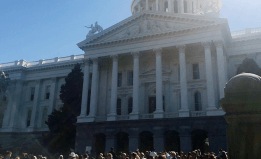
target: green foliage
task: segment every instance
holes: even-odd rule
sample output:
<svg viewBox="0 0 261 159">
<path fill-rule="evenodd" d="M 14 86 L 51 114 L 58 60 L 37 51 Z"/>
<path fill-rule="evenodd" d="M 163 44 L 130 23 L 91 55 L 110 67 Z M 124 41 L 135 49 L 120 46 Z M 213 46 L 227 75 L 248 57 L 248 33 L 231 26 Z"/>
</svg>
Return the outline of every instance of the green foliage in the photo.
<svg viewBox="0 0 261 159">
<path fill-rule="evenodd" d="M 43 135 L 43 142 L 45 146 L 47 146 L 49 151 L 53 153 L 61 152 L 65 153 L 69 151 L 71 147 L 74 148 L 75 139 L 76 133 L 76 128 L 75 124 L 77 121 L 77 116 L 79 116 L 81 109 L 81 101 L 83 82 L 83 74 L 81 71 L 80 64 L 77 64 L 68 75 L 65 80 L 67 82 L 61 86 L 60 98 L 63 103 L 63 107 L 59 110 L 55 110 L 48 116 L 48 120 L 46 123 L 51 131 Z"/>
<path fill-rule="evenodd" d="M 251 73 L 261 76 L 261 70 L 258 66 L 256 62 L 253 59 L 247 58 L 243 60 L 242 65 L 241 63 L 237 69 L 237 74 L 243 73 L 243 72 L 247 73 Z"/>
</svg>

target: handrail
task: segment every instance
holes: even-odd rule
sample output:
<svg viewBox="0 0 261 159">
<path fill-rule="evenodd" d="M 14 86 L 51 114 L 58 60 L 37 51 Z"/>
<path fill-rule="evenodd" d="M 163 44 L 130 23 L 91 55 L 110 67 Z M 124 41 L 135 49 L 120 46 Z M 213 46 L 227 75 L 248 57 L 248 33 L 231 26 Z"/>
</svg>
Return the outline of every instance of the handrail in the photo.
<svg viewBox="0 0 261 159">
<path fill-rule="evenodd" d="M 245 28 L 247 29 L 237 31 L 231 32 L 231 36 L 234 37 L 238 37 L 247 36 L 259 33 L 261 33 L 261 27 L 257 28 Z"/>
</svg>

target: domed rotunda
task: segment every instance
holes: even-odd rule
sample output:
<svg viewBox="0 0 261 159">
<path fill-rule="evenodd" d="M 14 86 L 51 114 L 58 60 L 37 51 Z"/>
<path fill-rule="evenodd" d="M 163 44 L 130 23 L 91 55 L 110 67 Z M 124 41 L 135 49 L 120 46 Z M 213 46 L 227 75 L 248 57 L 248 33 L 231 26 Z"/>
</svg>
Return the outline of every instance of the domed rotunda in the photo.
<svg viewBox="0 0 261 159">
<path fill-rule="evenodd" d="M 222 0 L 134 0 L 132 1 L 131 10 L 132 14 L 135 14 L 144 10 L 167 12 L 181 14 L 190 14 L 203 15 L 207 15 L 217 17 L 221 16 L 220 15 L 219 13 L 222 5 Z"/>
</svg>

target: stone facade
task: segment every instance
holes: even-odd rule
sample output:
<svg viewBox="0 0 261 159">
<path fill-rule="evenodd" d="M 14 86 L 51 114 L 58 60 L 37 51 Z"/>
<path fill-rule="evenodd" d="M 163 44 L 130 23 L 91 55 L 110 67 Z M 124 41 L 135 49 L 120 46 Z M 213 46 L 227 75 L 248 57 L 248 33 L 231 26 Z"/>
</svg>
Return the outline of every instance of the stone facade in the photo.
<svg viewBox="0 0 261 159">
<path fill-rule="evenodd" d="M 219 104 L 219 100 L 224 97 L 224 88 L 227 81 L 236 74 L 237 66 L 247 57 L 251 57 L 261 66 L 260 28 L 240 31 L 231 33 L 227 20 L 216 16 L 209 16 L 208 12 L 211 8 L 206 4 L 201 6 L 205 9 L 205 14 L 200 15 L 189 12 L 175 13 L 172 7 L 168 12 L 163 10 L 143 9 L 134 12 L 134 8 L 145 2 L 155 3 L 153 0 L 142 1 L 134 0 L 132 4 L 132 16 L 107 29 L 88 37 L 77 45 L 86 53 L 82 55 L 74 55 L 67 57 L 29 62 L 21 60 L 0 65 L 0 69 L 4 70 L 12 80 L 9 89 L 8 104 L 5 110 L 1 132 L 21 133 L 26 132 L 40 132 L 48 130 L 44 122 L 53 109 L 58 109 L 63 105 L 59 99 L 60 86 L 64 83 L 64 79 L 76 63 L 81 63 L 84 74 L 83 94 L 81 114 L 78 118 L 77 125 L 77 135 L 76 150 L 83 151 L 86 146 L 96 147 L 92 137 L 98 134 L 104 139 L 106 150 L 113 145 L 118 129 L 128 127 L 125 132 L 133 142 L 129 147 L 131 149 L 138 148 L 143 132 L 154 134 L 154 129 L 163 128 L 165 132 L 175 130 L 180 140 L 180 148 L 188 147 L 183 151 L 193 149 L 191 137 L 194 131 L 204 131 L 206 135 L 201 139 L 205 142 L 209 141 L 210 146 L 219 141 L 224 150 L 226 143 L 224 137 L 226 124 L 222 117 L 224 113 Z M 162 134 L 157 133 L 158 138 L 153 139 L 155 145 L 164 145 Z M 183 136 L 182 125 L 186 128 L 187 135 Z M 156 0 L 160 6 L 166 1 Z M 150 126 L 145 130 L 144 125 L 153 124 L 156 126 Z M 133 135 L 132 127 L 139 132 Z M 170 5 L 176 2 L 172 0 L 168 0 Z M 218 147 L 209 147 L 213 151 Z M 216 130 L 222 135 L 215 135 Z M 218 120 L 220 125 L 214 124 Z"/>
</svg>

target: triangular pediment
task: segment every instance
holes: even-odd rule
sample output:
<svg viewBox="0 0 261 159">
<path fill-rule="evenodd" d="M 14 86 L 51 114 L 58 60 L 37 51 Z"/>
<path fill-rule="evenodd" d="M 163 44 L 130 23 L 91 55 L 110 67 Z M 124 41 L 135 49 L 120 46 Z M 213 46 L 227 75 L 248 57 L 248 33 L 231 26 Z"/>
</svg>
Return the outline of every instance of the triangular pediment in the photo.
<svg viewBox="0 0 261 159">
<path fill-rule="evenodd" d="M 224 20 L 219 18 L 207 18 L 202 16 L 196 15 L 173 14 L 169 13 L 157 13 L 149 11 L 145 11 L 133 16 L 105 30 L 100 33 L 88 38 L 82 42 L 77 45 L 80 47 L 90 44 L 95 44 L 111 42 L 124 40 L 136 38 L 145 37 L 164 34 L 177 31 L 190 29 L 205 26 L 212 25 L 217 23 L 224 22 Z"/>
</svg>

